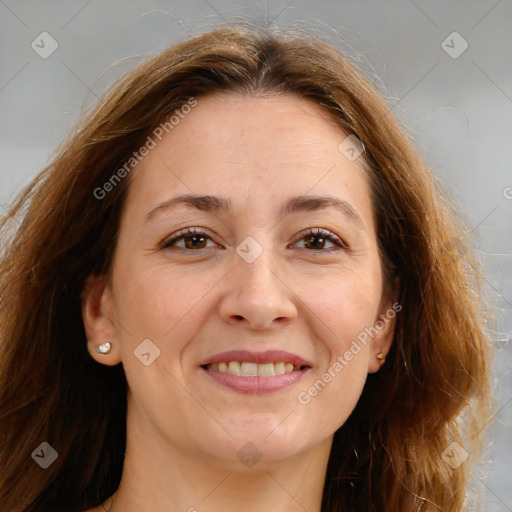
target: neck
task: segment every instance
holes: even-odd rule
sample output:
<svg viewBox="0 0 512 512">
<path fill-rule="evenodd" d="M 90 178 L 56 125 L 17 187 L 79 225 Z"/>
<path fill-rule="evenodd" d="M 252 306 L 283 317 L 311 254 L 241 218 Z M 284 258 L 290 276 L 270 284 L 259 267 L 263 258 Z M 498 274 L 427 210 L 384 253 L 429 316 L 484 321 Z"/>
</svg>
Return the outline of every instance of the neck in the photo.
<svg viewBox="0 0 512 512">
<path fill-rule="evenodd" d="M 320 512 L 327 464 L 332 443 L 332 436 L 317 446 L 281 461 L 265 461 L 264 457 L 250 468 L 242 468 L 239 461 L 220 460 L 201 453 L 193 453 L 164 441 L 153 431 L 152 435 L 144 435 L 140 424 L 131 429 L 128 421 L 126 454 L 120 486 L 112 498 L 105 505 L 108 512 L 140 512 L 144 510 L 155 512 L 224 512 L 232 510 L 243 510 L 247 512 L 305 512 Z"/>
</svg>

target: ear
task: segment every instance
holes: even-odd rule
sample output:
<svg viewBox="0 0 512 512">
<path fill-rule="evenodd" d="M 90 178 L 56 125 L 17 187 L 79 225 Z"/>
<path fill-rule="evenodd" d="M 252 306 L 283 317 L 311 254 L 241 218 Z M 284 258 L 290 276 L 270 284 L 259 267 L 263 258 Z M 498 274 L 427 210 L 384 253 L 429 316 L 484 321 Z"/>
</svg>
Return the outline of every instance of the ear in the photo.
<svg viewBox="0 0 512 512">
<path fill-rule="evenodd" d="M 81 296 L 82 302 L 82 317 L 87 340 L 87 349 L 92 358 L 98 362 L 110 366 L 115 365 L 121 362 L 120 350 L 115 327 L 115 322 L 112 315 L 113 311 L 113 301 L 112 293 L 107 283 L 107 279 L 103 276 L 90 275 L 86 280 Z M 111 342 L 111 351 L 107 354 L 100 354 L 96 349 L 97 346 L 107 342 Z"/>
<path fill-rule="evenodd" d="M 385 362 L 385 358 L 390 350 L 393 340 L 396 322 L 396 317 L 403 307 L 398 303 L 400 284 L 398 276 L 393 281 L 392 289 L 382 300 L 379 309 L 379 314 L 373 326 L 374 332 L 370 349 L 368 371 L 370 373 L 376 373 Z M 383 355 L 384 359 L 379 359 L 378 355 Z"/>
</svg>

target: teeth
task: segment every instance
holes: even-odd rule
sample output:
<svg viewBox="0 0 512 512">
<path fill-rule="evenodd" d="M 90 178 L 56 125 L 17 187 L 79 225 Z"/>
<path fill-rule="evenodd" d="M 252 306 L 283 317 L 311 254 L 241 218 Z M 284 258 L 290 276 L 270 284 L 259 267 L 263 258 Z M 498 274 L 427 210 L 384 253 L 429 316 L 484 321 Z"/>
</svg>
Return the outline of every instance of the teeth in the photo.
<svg viewBox="0 0 512 512">
<path fill-rule="evenodd" d="M 217 371 L 223 373 L 227 373 L 239 376 L 252 376 L 269 377 L 279 375 L 292 373 L 295 370 L 300 370 L 300 366 L 295 366 L 291 363 L 283 362 L 263 363 L 261 364 L 249 362 L 244 362 L 230 361 L 228 362 L 221 362 L 217 364 L 213 364 L 207 365 L 207 369 L 211 371 Z"/>
<path fill-rule="evenodd" d="M 285 363 L 283 362 L 275 362 L 274 365 L 274 371 L 276 375 L 280 375 L 285 373 L 289 373 L 291 372 L 286 372 Z"/>
<path fill-rule="evenodd" d="M 228 365 L 228 373 L 234 375 L 240 375 L 240 363 L 238 362 L 230 361 Z"/>
<path fill-rule="evenodd" d="M 258 375 L 259 376 L 264 377 L 273 376 L 277 373 L 275 373 L 275 368 L 274 363 L 264 363 L 266 364 L 261 364 L 257 365 Z"/>
<path fill-rule="evenodd" d="M 258 364 L 256 363 L 252 363 L 244 362 L 240 364 L 241 371 L 241 375 L 244 376 L 257 376 L 258 374 Z"/>
</svg>

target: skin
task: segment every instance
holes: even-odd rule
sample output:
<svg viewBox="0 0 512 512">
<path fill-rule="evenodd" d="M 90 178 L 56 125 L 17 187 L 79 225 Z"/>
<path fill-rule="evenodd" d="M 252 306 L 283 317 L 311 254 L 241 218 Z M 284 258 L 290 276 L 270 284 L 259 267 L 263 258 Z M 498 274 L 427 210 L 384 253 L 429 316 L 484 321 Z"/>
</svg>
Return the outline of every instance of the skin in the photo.
<svg viewBox="0 0 512 512">
<path fill-rule="evenodd" d="M 83 292 L 83 316 L 91 357 L 105 365 L 123 364 L 129 383 L 126 456 L 120 488 L 103 506 L 112 512 L 165 511 L 320 511 L 322 492 L 333 434 L 347 419 L 359 399 L 369 372 L 379 371 L 378 351 L 389 352 L 395 322 L 391 319 L 308 404 L 299 403 L 298 394 L 307 390 L 349 349 L 352 341 L 390 309 L 395 297 L 383 297 L 382 274 L 368 183 L 361 158 L 351 162 L 337 149 L 345 135 L 315 103 L 292 96 L 215 94 L 198 99 L 198 105 L 166 136 L 133 171 L 110 279 L 90 275 Z M 297 384 L 266 395 L 244 395 L 215 383 L 199 366 L 205 358 L 232 349 L 259 351 L 279 349 L 294 353 L 313 363 L 311 369 Z M 281 215 L 278 209 L 289 197 L 302 194 L 334 196 L 350 203 L 361 223 L 332 208 Z M 146 214 L 171 197 L 186 193 L 218 195 L 231 200 L 233 212 L 205 212 L 181 205 L 173 211 L 161 210 L 146 221 Z M 183 238 L 173 247 L 159 248 L 162 241 L 186 227 L 201 228 L 209 237 L 200 249 L 186 248 Z M 312 246 L 301 233 L 309 227 L 332 231 L 349 245 L 348 251 L 327 240 Z M 160 349 L 160 356 L 146 367 L 133 353 L 144 339 L 150 339 Z M 264 251 L 249 264 L 235 250 L 250 235 Z M 262 456 L 251 468 L 241 462 L 236 453 L 250 441 Z M 109 340 L 113 348 L 108 355 L 97 354 L 94 346 Z"/>
</svg>

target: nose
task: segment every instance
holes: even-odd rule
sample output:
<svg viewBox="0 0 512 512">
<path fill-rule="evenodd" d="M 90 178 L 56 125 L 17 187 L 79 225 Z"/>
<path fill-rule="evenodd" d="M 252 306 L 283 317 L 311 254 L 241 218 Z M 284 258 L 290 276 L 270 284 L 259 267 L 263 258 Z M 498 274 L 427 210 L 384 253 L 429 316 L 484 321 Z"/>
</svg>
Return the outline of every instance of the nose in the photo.
<svg viewBox="0 0 512 512">
<path fill-rule="evenodd" d="M 265 251 L 254 261 L 249 264 L 237 255 L 234 269 L 229 273 L 227 289 L 220 303 L 220 315 L 225 322 L 233 324 L 245 324 L 253 330 L 264 330 L 281 326 L 288 323 L 297 316 L 297 309 L 293 300 L 295 296 L 293 292 L 287 284 L 284 270 Z"/>
</svg>

